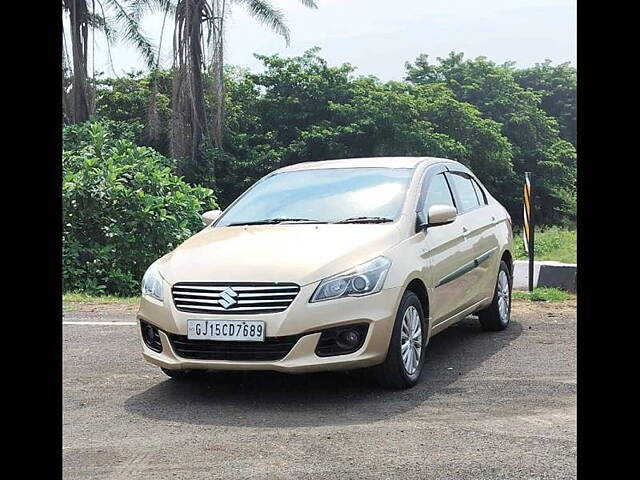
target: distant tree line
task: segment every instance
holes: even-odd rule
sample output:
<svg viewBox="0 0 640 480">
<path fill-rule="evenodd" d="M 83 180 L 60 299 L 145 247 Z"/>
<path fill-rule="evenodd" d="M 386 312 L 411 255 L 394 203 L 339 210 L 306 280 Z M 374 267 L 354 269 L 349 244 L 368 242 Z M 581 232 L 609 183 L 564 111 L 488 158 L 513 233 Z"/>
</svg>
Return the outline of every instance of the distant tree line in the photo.
<svg viewBox="0 0 640 480">
<path fill-rule="evenodd" d="M 224 72 L 224 120 L 221 145 L 216 145 L 204 134 L 197 154 L 171 160 L 174 171 L 188 182 L 213 189 L 220 205 L 224 207 L 260 177 L 276 168 L 294 163 L 344 157 L 417 155 L 452 158 L 468 165 L 507 208 L 516 222 L 521 221 L 521 188 L 524 171 L 534 171 L 537 184 L 537 221 L 542 224 L 570 224 L 575 220 L 576 134 L 576 70 L 568 64 L 552 65 L 549 60 L 527 69 L 517 69 L 513 63 L 497 64 L 485 58 L 465 59 L 462 53 L 453 53 L 432 63 L 422 54 L 412 63 L 406 62 L 406 80 L 383 82 L 372 76 L 356 76 L 352 65 L 329 66 L 315 48 L 298 57 L 256 56 L 265 64 L 263 74 L 228 66 Z M 164 156 L 171 158 L 172 108 L 173 70 L 155 70 L 150 74 L 134 73 L 118 78 L 97 79 L 94 120 L 101 122 L 113 135 L 125 135 L 139 145 L 151 147 Z M 202 78 L 205 109 L 214 108 L 217 99 L 208 86 L 216 81 L 205 73 Z"/>
</svg>

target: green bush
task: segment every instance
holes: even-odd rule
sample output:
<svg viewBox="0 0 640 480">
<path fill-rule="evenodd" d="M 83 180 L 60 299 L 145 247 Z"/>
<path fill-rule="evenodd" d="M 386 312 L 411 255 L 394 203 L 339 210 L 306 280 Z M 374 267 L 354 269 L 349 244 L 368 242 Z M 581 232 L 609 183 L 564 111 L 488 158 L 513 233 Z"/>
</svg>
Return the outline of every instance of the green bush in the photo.
<svg viewBox="0 0 640 480">
<path fill-rule="evenodd" d="M 94 123 L 74 127 L 77 149 L 63 151 L 63 283 L 65 291 L 80 291 L 92 294 L 134 295 L 138 293 L 141 278 L 145 270 L 153 261 L 169 251 L 202 228 L 200 212 L 218 207 L 212 190 L 188 184 L 172 173 L 169 161 L 151 148 L 138 146 L 127 140 L 113 140 L 103 125 Z"/>
<path fill-rule="evenodd" d="M 140 143 L 144 130 L 144 126 L 138 119 L 130 119 L 125 121 L 102 119 L 99 122 L 100 127 L 105 131 L 105 135 L 111 139 L 126 140 L 133 143 Z M 68 125 L 63 128 L 63 150 L 67 151 L 74 150 L 78 150 L 85 146 L 90 145 L 93 140 L 91 133 L 91 128 L 89 123 Z"/>
</svg>

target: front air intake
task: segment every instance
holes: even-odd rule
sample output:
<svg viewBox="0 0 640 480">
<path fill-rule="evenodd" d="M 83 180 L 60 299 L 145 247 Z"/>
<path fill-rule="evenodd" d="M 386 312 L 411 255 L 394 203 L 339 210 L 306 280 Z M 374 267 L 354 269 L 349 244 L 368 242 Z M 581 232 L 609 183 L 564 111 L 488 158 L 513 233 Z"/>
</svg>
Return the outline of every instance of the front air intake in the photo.
<svg viewBox="0 0 640 480">
<path fill-rule="evenodd" d="M 260 361 L 275 361 L 283 359 L 291 350 L 302 335 L 295 335 L 279 337 L 266 337 L 264 342 L 240 341 L 242 342 L 203 340 L 191 340 L 184 336 L 169 334 L 169 338 L 176 354 L 182 358 L 202 360 Z"/>
</svg>

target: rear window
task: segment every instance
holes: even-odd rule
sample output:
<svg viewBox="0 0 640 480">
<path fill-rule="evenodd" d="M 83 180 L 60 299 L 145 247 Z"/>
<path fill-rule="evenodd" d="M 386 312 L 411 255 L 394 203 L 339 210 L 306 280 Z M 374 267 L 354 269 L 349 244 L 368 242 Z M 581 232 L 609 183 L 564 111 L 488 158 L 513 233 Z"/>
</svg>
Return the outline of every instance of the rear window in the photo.
<svg viewBox="0 0 640 480">
<path fill-rule="evenodd" d="M 480 205 L 477 194 L 471 178 L 464 174 L 451 172 L 450 176 L 460 201 L 460 204 L 458 208 L 461 214 L 479 207 Z"/>
<path fill-rule="evenodd" d="M 473 185 L 476 192 L 476 195 L 481 205 L 485 205 L 489 203 L 488 202 L 485 194 L 483 189 L 482 188 L 475 179 L 471 178 L 472 182 L 472 186 Z"/>
</svg>

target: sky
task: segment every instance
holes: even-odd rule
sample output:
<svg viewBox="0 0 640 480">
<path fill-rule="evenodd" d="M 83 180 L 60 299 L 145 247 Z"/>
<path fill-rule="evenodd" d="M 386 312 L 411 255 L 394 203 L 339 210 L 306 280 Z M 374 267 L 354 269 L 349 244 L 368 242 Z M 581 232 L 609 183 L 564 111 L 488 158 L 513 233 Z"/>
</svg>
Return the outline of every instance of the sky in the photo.
<svg viewBox="0 0 640 480">
<path fill-rule="evenodd" d="M 262 71 L 261 64 L 252 54 L 296 56 L 315 46 L 321 47 L 320 55 L 332 65 L 349 63 L 357 67 L 356 74 L 376 76 L 382 80 L 401 80 L 405 74 L 405 61 L 413 61 L 420 53 L 426 53 L 432 61 L 453 51 L 465 53 L 465 58 L 484 56 L 496 62 L 515 61 L 517 67 L 528 67 L 549 58 L 555 64 L 569 61 L 576 67 L 576 0 L 317 0 L 318 10 L 304 8 L 298 0 L 271 0 L 272 4 L 285 14 L 291 33 L 290 45 L 247 14 L 242 5 L 231 4 L 231 13 L 226 23 L 225 48 L 225 63 L 245 67 L 257 72 Z M 116 75 L 143 68 L 143 61 L 133 48 L 125 44 L 118 44 L 110 48 Z M 97 35 L 95 69 L 110 75 L 114 74 L 109 66 L 106 42 Z M 163 19 L 161 13 L 145 17 L 142 27 L 146 35 L 157 44 Z M 161 58 L 162 67 L 170 67 L 172 59 L 172 21 L 168 18 L 164 37 Z"/>
</svg>

